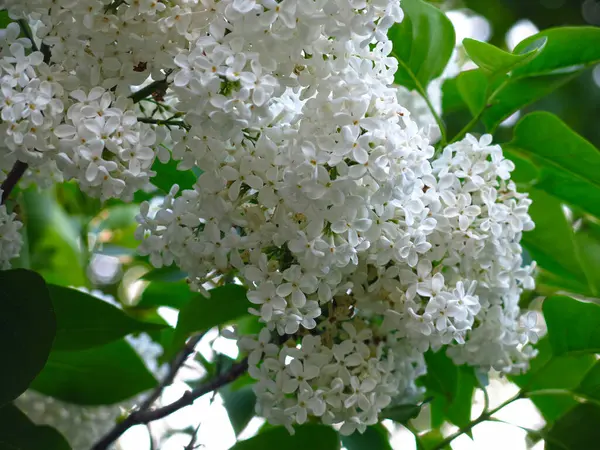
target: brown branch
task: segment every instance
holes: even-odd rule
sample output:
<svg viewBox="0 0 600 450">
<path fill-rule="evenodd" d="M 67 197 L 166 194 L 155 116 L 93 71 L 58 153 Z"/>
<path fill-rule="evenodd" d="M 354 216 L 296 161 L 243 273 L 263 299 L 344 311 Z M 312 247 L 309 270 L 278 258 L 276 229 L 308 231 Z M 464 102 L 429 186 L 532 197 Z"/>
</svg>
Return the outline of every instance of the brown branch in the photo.
<svg viewBox="0 0 600 450">
<path fill-rule="evenodd" d="M 18 160 L 13 166 L 7 177 L 4 181 L 0 187 L 2 191 L 2 196 L 0 204 L 4 204 L 7 199 L 14 188 L 27 169 L 28 165 Z"/>
<path fill-rule="evenodd" d="M 179 399 L 168 405 L 153 410 L 139 411 L 132 412 L 126 419 L 119 423 L 106 435 L 92 447 L 92 450 L 105 450 L 133 425 L 146 424 L 165 417 L 183 408 L 192 404 L 198 398 L 205 394 L 213 391 L 233 381 L 246 372 L 248 366 L 247 357 L 245 359 L 235 364 L 226 372 L 217 376 L 212 380 L 190 391 L 185 392 Z"/>
<path fill-rule="evenodd" d="M 139 408 L 139 411 L 144 411 L 150 409 L 153 404 L 160 396 L 164 388 L 172 384 L 178 372 L 187 360 L 187 359 L 194 351 L 196 346 L 205 334 L 204 332 L 189 339 L 183 348 L 170 364 L 168 373 L 165 377 L 148 397 L 144 401 Z"/>
</svg>

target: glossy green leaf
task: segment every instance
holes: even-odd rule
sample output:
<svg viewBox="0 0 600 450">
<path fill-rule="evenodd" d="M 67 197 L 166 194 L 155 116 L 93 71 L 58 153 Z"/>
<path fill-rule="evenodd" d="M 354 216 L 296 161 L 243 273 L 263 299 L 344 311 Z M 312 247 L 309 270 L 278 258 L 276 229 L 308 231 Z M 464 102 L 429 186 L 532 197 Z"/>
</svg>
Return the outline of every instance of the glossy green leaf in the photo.
<svg viewBox="0 0 600 450">
<path fill-rule="evenodd" d="M 449 61 L 455 44 L 455 33 L 451 22 L 441 10 L 421 0 L 403 0 L 402 7 L 405 17 L 401 23 L 393 25 L 389 31 L 388 36 L 393 44 L 392 55 L 398 59 L 399 66 L 395 76 L 395 83 L 405 86 L 412 90 L 417 90 L 423 94 L 430 81 L 440 76 Z"/>
<path fill-rule="evenodd" d="M 468 108 L 462 95 L 458 88 L 457 78 L 451 78 L 444 81 L 442 85 L 442 110 L 445 115 L 466 109 Z"/>
<path fill-rule="evenodd" d="M 544 47 L 548 38 L 544 37 L 535 41 L 537 47 L 522 54 L 509 53 L 491 44 L 468 38 L 463 40 L 463 46 L 469 56 L 475 64 L 491 76 L 499 74 L 505 74 L 535 58 Z"/>
<path fill-rule="evenodd" d="M 446 354 L 444 350 L 440 350 L 437 352 L 428 351 L 425 355 L 425 360 L 428 368 L 427 373 L 422 379 L 423 384 L 432 395 L 437 396 L 441 396 L 451 403 L 455 399 L 458 388 L 459 374 L 459 369 Z"/>
<path fill-rule="evenodd" d="M 153 388 L 157 384 L 154 376 L 150 373 L 139 356 L 128 343 L 123 340 L 119 340 L 102 346 L 80 351 L 52 351 L 46 365 L 31 385 L 34 390 L 70 403 L 86 405 L 99 405 L 112 404 L 129 399 L 142 392 Z"/>
<path fill-rule="evenodd" d="M 565 84 L 577 77 L 580 73 L 570 73 L 566 74 L 551 74 L 535 77 L 505 80 L 506 83 L 494 89 L 490 89 L 490 96 L 486 103 L 486 108 L 481 117 L 481 121 L 489 132 L 494 132 L 499 124 L 516 112 L 552 93 Z"/>
<path fill-rule="evenodd" d="M 255 414 L 256 396 L 253 391 L 252 386 L 248 385 L 243 386 L 238 389 L 231 385 L 228 385 L 218 391 L 222 398 L 224 406 L 227 411 L 230 422 L 237 436 L 243 431 Z"/>
<path fill-rule="evenodd" d="M 405 423 L 409 420 L 417 417 L 422 409 L 422 405 L 410 404 L 401 404 L 383 409 L 380 415 L 381 419 L 389 419 L 399 423 Z"/>
<path fill-rule="evenodd" d="M 430 352 L 426 353 L 425 358 L 428 369 L 427 373 L 423 378 L 423 384 L 427 390 L 427 394 L 433 397 L 431 404 L 432 416 L 432 423 L 436 426 L 447 420 L 459 426 L 465 426 L 470 420 L 470 416 L 473 392 L 477 384 L 477 380 L 472 369 L 456 366 L 448 356 L 441 350 L 436 353 Z"/>
<path fill-rule="evenodd" d="M 167 267 L 163 267 L 151 270 L 142 276 L 142 279 L 146 281 L 177 282 L 183 280 L 187 277 L 187 274 L 175 266 L 169 266 Z"/>
<path fill-rule="evenodd" d="M 139 308 L 147 308 L 163 306 L 171 307 L 179 310 L 193 298 L 197 296 L 197 293 L 192 292 L 188 284 L 183 282 L 169 282 L 153 281 L 146 287 L 142 293 L 140 300 L 136 306 Z"/>
<path fill-rule="evenodd" d="M 161 163 L 157 158 L 152 166 L 152 170 L 156 172 L 156 175 L 150 179 L 150 182 L 164 193 L 168 194 L 174 184 L 179 184 L 180 191 L 187 189 L 192 189 L 197 180 L 196 175 L 190 170 L 181 171 L 177 169 L 179 162 L 170 159 L 166 164 Z"/>
<path fill-rule="evenodd" d="M 555 355 L 561 355 L 575 352 L 584 353 L 600 353 L 600 305 L 581 301 L 565 296 L 553 296 L 545 300 L 543 304 L 543 310 L 548 330 L 549 340 Z"/>
<path fill-rule="evenodd" d="M 550 390 L 573 390 L 579 385 L 590 369 L 595 363 L 594 355 L 576 354 L 570 354 L 558 356 L 554 355 L 548 338 L 544 338 L 536 346 L 538 354 L 531 362 L 531 368 L 523 374 L 510 377 L 510 380 L 527 392 L 532 392 Z M 553 423 L 578 403 L 572 396 L 550 394 L 544 395 L 536 394 L 530 396 L 531 401 L 535 404 L 547 423 Z"/>
<path fill-rule="evenodd" d="M 473 116 L 477 115 L 482 110 L 485 108 L 487 99 L 487 94 L 489 86 L 488 80 L 485 74 L 479 69 L 462 72 L 457 78 L 457 87 L 459 92 L 470 111 Z"/>
<path fill-rule="evenodd" d="M 0 12 L 0 29 L 4 29 L 13 21 L 10 18 L 7 10 L 3 10 L 1 11 Z"/>
<path fill-rule="evenodd" d="M 554 275 L 555 281 L 566 280 L 579 292 L 583 291 L 592 294 L 573 240 L 573 231 L 565 216 L 560 202 L 555 198 L 542 191 L 529 188 L 529 195 L 533 202 L 529 209 L 529 213 L 536 224 L 535 228 L 523 234 L 522 242 L 531 256 L 542 269 Z"/>
<path fill-rule="evenodd" d="M 248 314 L 248 309 L 251 305 L 246 296 L 246 289 L 239 285 L 232 284 L 212 289 L 209 298 L 199 295 L 189 301 L 180 311 L 172 345 L 170 349 L 169 355 L 174 355 L 183 345 L 187 337 L 196 332 L 205 331 L 215 326 L 223 325 L 231 321 Z"/>
<path fill-rule="evenodd" d="M 515 53 L 525 52 L 541 38 L 547 38 L 546 44 L 538 56 L 515 70 L 513 74 L 518 77 L 546 74 L 553 72 L 567 72 L 579 70 L 582 66 L 586 66 L 600 62 L 600 28 L 594 27 L 561 27 L 544 30 L 520 42 L 515 49 Z"/>
<path fill-rule="evenodd" d="M 56 336 L 52 350 L 81 350 L 106 344 L 119 339 L 131 333 L 147 331 L 160 330 L 166 326 L 158 324 L 140 321 L 130 316 L 122 310 L 86 293 L 73 289 L 49 284 L 48 288 L 54 306 L 57 324 Z"/>
<path fill-rule="evenodd" d="M 274 449 L 297 450 L 336 450 L 340 449 L 340 439 L 338 434 L 333 428 L 324 425 L 310 424 L 303 424 L 305 425 L 295 426 L 295 435 L 290 435 L 289 431 L 283 427 L 277 427 L 271 428 L 249 439 L 237 443 L 229 450 L 259 450 Z"/>
<path fill-rule="evenodd" d="M 381 424 L 375 424 L 377 425 L 368 426 L 364 433 L 356 432 L 349 436 L 342 436 L 341 438 L 343 447 L 344 447 L 348 450 L 392 450 L 392 446 L 389 442 L 390 438 L 388 430 Z"/>
<path fill-rule="evenodd" d="M 556 422 L 547 434 L 545 446 L 545 450 L 584 450 L 596 448 L 600 438 L 600 407 L 594 404 L 584 403 L 576 406 Z"/>
<path fill-rule="evenodd" d="M 8 404 L 0 408 L 0 449 L 5 450 L 69 450 L 71 448 L 65 438 L 56 430 L 50 426 L 34 424 L 25 414 L 12 404 Z"/>
<path fill-rule="evenodd" d="M 572 130 L 559 118 L 549 113 L 543 112 L 534 112 L 524 117 L 517 125 L 515 129 L 514 139 L 505 147 L 508 152 L 528 161 L 539 170 L 538 178 L 534 180 L 536 189 L 542 190 L 565 202 L 577 206 L 593 215 L 600 216 L 600 151 L 587 141 Z"/>
<path fill-rule="evenodd" d="M 589 399 L 593 399 L 600 402 L 600 363 L 596 362 L 592 368 L 588 371 L 583 379 L 574 391 L 584 396 Z"/>
<path fill-rule="evenodd" d="M 56 331 L 56 320 L 51 300 L 44 280 L 36 273 L 22 269 L 0 271 L 0 355 L 2 355 L 2 368 L 0 372 L 0 405 L 12 400 L 25 391 L 36 376 L 43 368 L 48 358 Z"/>
</svg>

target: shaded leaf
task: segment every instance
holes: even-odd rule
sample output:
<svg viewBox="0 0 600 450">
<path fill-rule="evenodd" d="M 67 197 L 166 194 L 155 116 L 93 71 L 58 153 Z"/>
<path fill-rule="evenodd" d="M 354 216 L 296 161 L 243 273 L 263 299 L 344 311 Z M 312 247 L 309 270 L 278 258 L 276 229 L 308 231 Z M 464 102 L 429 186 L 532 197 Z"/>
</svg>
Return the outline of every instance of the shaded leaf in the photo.
<svg viewBox="0 0 600 450">
<path fill-rule="evenodd" d="M 566 290 L 571 291 L 584 292 L 592 294 L 574 243 L 573 231 L 564 214 L 561 204 L 557 199 L 542 191 L 529 188 L 529 196 L 533 202 L 529 209 L 529 213 L 532 219 L 536 224 L 535 228 L 523 234 L 522 243 L 533 258 L 542 269 L 554 275 L 553 279 L 557 284 L 564 280 L 570 284 L 571 288 Z"/>
<path fill-rule="evenodd" d="M 5 271 L 0 271 L 0 355 L 2 355 L 2 368 L 0 372 L 0 405 L 13 400 L 26 390 L 35 377 L 43 368 L 49 356 L 56 330 L 56 319 L 51 300 L 44 280 L 34 272 L 22 269 L 16 269 Z"/>
<path fill-rule="evenodd" d="M 274 449 L 297 450 L 336 450 L 340 449 L 340 439 L 337 432 L 329 426 L 313 424 L 306 424 L 295 427 L 295 434 L 291 435 L 285 427 L 275 427 L 267 429 L 263 432 L 249 439 L 237 443 L 229 450 L 257 450 Z"/>
<path fill-rule="evenodd" d="M 52 350 L 79 350 L 102 345 L 119 339 L 129 334 L 136 332 L 159 330 L 166 326 L 137 320 L 118 308 L 88 294 L 77 290 L 54 285 L 47 285 L 54 306 L 57 324 L 56 336 Z"/>
<path fill-rule="evenodd" d="M 147 369 L 140 357 L 126 341 L 120 340 L 102 346 L 80 351 L 52 351 L 46 365 L 31 385 L 34 390 L 70 403 L 86 405 L 99 405 L 112 404 L 123 401 L 154 387 L 157 383 L 154 377 Z"/>
<path fill-rule="evenodd" d="M 389 419 L 399 423 L 406 423 L 411 419 L 415 418 L 419 415 L 423 405 L 409 404 L 402 404 L 386 408 L 382 410 L 380 415 L 381 419 Z"/>
<path fill-rule="evenodd" d="M 600 305 L 580 301 L 564 296 L 553 296 L 545 300 L 543 304 L 543 310 L 548 329 L 549 340 L 554 354 L 559 355 L 576 352 L 583 353 L 600 353 Z"/>
<path fill-rule="evenodd" d="M 162 306 L 168 306 L 176 309 L 180 309 L 194 297 L 197 296 L 197 293 L 191 292 L 188 284 L 184 283 L 153 281 L 146 287 L 142 293 L 140 300 L 136 306 L 140 308 L 148 308 Z"/>
<path fill-rule="evenodd" d="M 169 266 L 167 267 L 163 267 L 151 270 L 142 276 L 142 279 L 146 281 L 179 282 L 187 277 L 187 273 L 183 272 L 176 266 Z"/>
<path fill-rule="evenodd" d="M 245 428 L 255 414 L 256 396 L 253 391 L 252 386 L 247 385 L 237 389 L 232 385 L 228 385 L 218 391 L 223 400 L 224 406 L 227 411 L 230 421 L 236 435 L 239 435 Z"/>
<path fill-rule="evenodd" d="M 594 448 L 600 440 L 600 408 L 596 405 L 588 403 L 583 403 L 576 406 L 557 421 L 547 434 L 545 450 L 581 450 Z"/>
<path fill-rule="evenodd" d="M 476 116 L 479 112 L 485 108 L 487 100 L 488 80 L 484 73 L 480 70 L 471 70 L 460 73 L 457 79 L 457 88 L 464 101 L 467 105 L 472 115 Z"/>
<path fill-rule="evenodd" d="M 381 424 L 375 424 L 377 425 L 368 426 L 364 433 L 356 432 L 349 436 L 342 436 L 341 438 L 343 446 L 348 450 L 362 450 L 366 449 L 371 450 L 393 450 L 389 440 L 390 439 L 388 430 Z"/>
<path fill-rule="evenodd" d="M 12 404 L 8 404 L 0 408 L 0 449 L 5 450 L 69 450 L 71 448 L 65 438 L 56 430 L 50 426 L 34 424 L 25 414 Z"/>
<path fill-rule="evenodd" d="M 205 331 L 215 326 L 222 325 L 240 317 L 248 314 L 248 309 L 251 305 L 246 297 L 246 289 L 240 285 L 230 284 L 210 290 L 210 298 L 199 295 L 191 299 L 180 311 L 172 345 L 168 354 L 172 356 L 182 347 L 187 337 L 196 332 Z"/>
</svg>

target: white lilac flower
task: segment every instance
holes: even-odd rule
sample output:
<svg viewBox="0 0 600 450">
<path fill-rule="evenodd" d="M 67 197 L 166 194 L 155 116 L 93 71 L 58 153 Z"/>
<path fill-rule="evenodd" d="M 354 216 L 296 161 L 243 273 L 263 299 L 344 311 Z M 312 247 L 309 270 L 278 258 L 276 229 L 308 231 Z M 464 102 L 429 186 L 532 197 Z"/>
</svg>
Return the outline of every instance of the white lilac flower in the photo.
<svg viewBox="0 0 600 450">
<path fill-rule="evenodd" d="M 256 379 L 257 408 L 271 423 L 291 427 L 313 415 L 326 424 L 338 424 L 342 433 L 363 432 L 390 402 L 410 401 L 421 392 L 414 381 L 426 371 L 423 353 L 446 346 L 455 362 L 510 372 L 527 368 L 536 334 L 532 321 L 524 319 L 517 303 L 523 288 L 533 288 L 532 267 L 523 265 L 520 235 L 534 226 L 527 212 L 531 200 L 517 192 L 509 174 L 514 168 L 487 134 L 479 139 L 470 135 L 436 153 L 431 143 L 436 137 L 393 85 L 397 65 L 386 30 L 404 17 L 398 0 L 363 2 L 344 0 L 310 2 L 258 0 L 115 2 L 107 7 L 94 0 L 71 2 L 3 0 L 13 17 L 39 21 L 38 36 L 51 50 L 51 61 L 42 62 L 41 52 L 30 52 L 13 28 L 5 33 L 0 50 L 0 105 L 7 148 L 0 155 L 0 169 L 19 159 L 35 167 L 54 162 L 64 179 L 77 179 L 82 189 L 96 196 L 128 199 L 150 179 L 156 153 L 163 163 L 173 158 L 179 168 L 200 174 L 190 190 L 173 186 L 156 213 L 142 203 L 135 236 L 142 241 L 139 250 L 157 267 L 174 263 L 189 274 L 190 287 L 206 294 L 207 282 L 229 275 L 247 285 L 250 310 L 264 326 L 259 336 L 240 338 L 239 347 L 250 354 L 249 374 Z M 128 98 L 133 86 L 142 86 L 150 79 L 169 82 L 169 91 L 157 93 L 182 126 L 179 130 L 139 122 L 141 109 Z M 155 150 L 160 142 L 172 149 Z"/>
<path fill-rule="evenodd" d="M 0 205 L 0 270 L 5 270 L 11 267 L 11 260 L 19 256 L 23 242 L 21 235 L 19 230 L 22 228 L 22 223 L 16 218 L 16 214 L 8 212 L 6 205 Z M 3 192 L 0 188 L 0 199 L 2 196 Z"/>
</svg>

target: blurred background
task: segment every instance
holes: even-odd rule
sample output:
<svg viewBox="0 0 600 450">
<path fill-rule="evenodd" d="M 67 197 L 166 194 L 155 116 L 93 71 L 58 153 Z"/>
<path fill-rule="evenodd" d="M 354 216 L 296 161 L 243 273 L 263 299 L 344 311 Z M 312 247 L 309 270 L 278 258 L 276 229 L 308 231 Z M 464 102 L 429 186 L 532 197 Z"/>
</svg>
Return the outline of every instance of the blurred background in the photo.
<svg viewBox="0 0 600 450">
<path fill-rule="evenodd" d="M 156 315 L 174 326 L 177 320 L 177 309 L 189 296 L 182 281 L 184 276 L 175 269 L 153 270 L 147 258 L 136 255 L 137 242 L 133 237 L 139 205 L 112 201 L 103 205 L 79 192 L 74 184 L 62 183 L 41 192 L 34 188 L 23 188 L 19 194 L 20 213 L 25 219 L 26 245 L 18 265 L 39 271 L 48 282 L 85 288 L 139 315 Z M 579 25 L 600 26 L 600 0 L 449 0 L 431 1 L 446 12 L 456 28 L 458 67 L 463 70 L 472 67 L 464 58 L 460 44 L 467 37 L 489 42 L 510 51 L 522 40 L 542 29 L 558 26 Z M 265 425 L 261 419 L 252 418 L 253 400 L 251 389 L 245 389 L 245 396 L 234 398 L 222 392 L 205 396 L 194 404 L 151 426 L 139 426 L 132 429 L 119 441 L 119 450 L 181 450 L 189 446 L 191 436 L 199 425 L 196 444 L 207 450 L 226 450 L 238 440 L 250 437 Z M 520 115 L 540 109 L 558 114 L 571 128 L 600 148 L 600 65 L 565 85 L 549 96 L 512 116 L 497 134 L 500 143 L 512 138 L 512 126 Z M 474 427 L 472 439 L 464 435 L 454 441 L 451 448 L 458 450 L 543 448 L 543 443 L 536 441 L 527 429 L 538 430 L 544 426 L 543 419 L 529 400 L 518 400 L 496 416 L 507 423 L 487 422 Z M 221 363 L 221 355 L 237 357 L 236 345 L 214 329 L 207 333 L 199 343 L 197 356 L 191 360 L 175 384 L 165 391 L 164 402 L 170 402 Z M 54 405 L 63 417 L 63 426 L 72 427 L 71 433 L 86 433 L 89 439 L 103 432 L 129 405 L 117 405 L 97 411 L 61 404 Z M 444 82 L 436 84 L 450 136 L 456 134 L 471 118 L 467 109 L 452 107 L 444 93 Z M 161 349 L 157 344 L 164 336 L 150 336 L 132 343 L 160 377 Z M 519 389 L 498 377 L 491 377 L 488 391 L 492 407 L 513 395 Z M 411 450 L 416 448 L 414 437 L 408 430 L 390 422 L 385 424 L 392 433 L 393 449 Z M 22 400 L 24 407 L 38 412 L 41 418 L 50 411 L 43 398 L 32 397 Z M 476 419 L 484 405 L 484 391 L 478 390 L 471 415 Z M 149 200 L 153 204 L 160 202 L 160 191 L 138 194 L 136 201 Z M 426 407 L 414 424 L 419 429 L 427 429 L 430 418 Z M 448 426 L 443 430 L 448 433 L 457 429 Z M 95 432 L 84 431 L 93 424 Z"/>
</svg>

